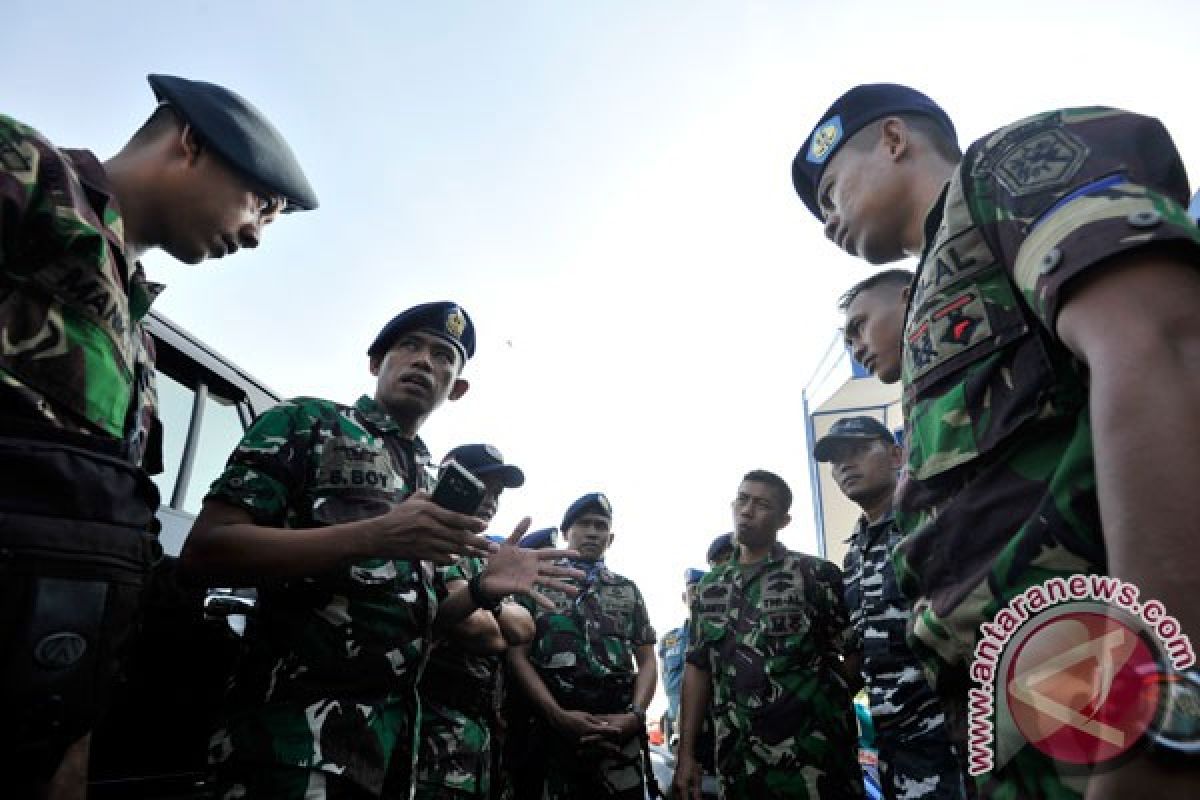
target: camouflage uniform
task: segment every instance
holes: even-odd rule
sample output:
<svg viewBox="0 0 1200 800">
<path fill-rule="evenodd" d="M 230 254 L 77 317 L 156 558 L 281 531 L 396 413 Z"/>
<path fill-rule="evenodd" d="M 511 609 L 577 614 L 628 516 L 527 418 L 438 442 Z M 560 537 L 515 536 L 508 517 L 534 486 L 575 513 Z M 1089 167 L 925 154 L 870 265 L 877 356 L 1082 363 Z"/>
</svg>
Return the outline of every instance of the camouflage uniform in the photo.
<svg viewBox="0 0 1200 800">
<path fill-rule="evenodd" d="M 832 664 L 853 643 L 839 569 L 827 561 L 793 552 L 776 542 L 766 560 L 752 565 L 738 565 L 735 558 L 709 572 L 701 581 L 692 611 L 688 662 L 711 676 L 716 742 L 716 770 L 723 798 L 822 800 L 863 797 L 863 777 L 857 762 L 855 717 L 848 689 Z"/>
<path fill-rule="evenodd" d="M 906 643 L 906 633 L 911 614 L 910 605 L 897 586 L 891 556 L 902 535 L 891 514 L 871 525 L 862 516 L 849 542 L 845 563 L 845 591 L 850 620 L 862 649 L 862 665 L 879 759 L 880 777 L 886 799 L 941 798 L 955 800 L 964 796 L 963 770 L 949 738 L 941 705 L 925 678 L 919 662 Z"/>
<path fill-rule="evenodd" d="M 441 641 L 434 649 L 420 686 L 421 708 L 421 739 L 417 766 L 416 797 L 422 800 L 489 797 L 491 788 L 492 722 L 496 714 L 497 684 L 502 658 L 471 654 L 451 642 Z M 440 571 L 446 582 L 467 581 L 483 571 L 485 562 L 478 558 L 468 558 Z"/>
<path fill-rule="evenodd" d="M 554 611 L 547 611 L 526 598 L 521 600 L 535 619 L 535 637 L 530 650 L 530 662 L 561 708 L 596 713 L 622 713 L 632 701 L 636 670 L 634 652 L 639 646 L 654 645 L 657 639 L 640 592 L 632 581 L 609 570 L 601 563 L 576 562 L 572 565 L 590 573 L 583 579 L 564 579 L 581 590 L 574 599 L 557 590 L 542 587 L 541 592 L 554 603 Z M 596 799 L 644 800 L 641 740 L 636 736 L 623 745 L 621 756 L 578 758 L 573 745 L 562 741 L 544 725 L 540 725 L 537 733 L 547 748 L 545 800 L 577 800 Z"/>
<path fill-rule="evenodd" d="M 158 546 L 149 531 L 156 530 L 157 491 L 142 468 L 161 472 L 161 438 L 153 369 L 154 349 L 142 322 L 161 287 L 147 281 L 141 266 L 126 251 L 122 217 L 113 188 L 97 158 L 86 150 L 60 150 L 31 128 L 0 114 L 0 473 L 0 552 L 0 717 L 0 753 L 18 761 L 16 772 L 5 770 L 10 784 L 23 773 L 45 773 L 57 764 L 62 748 L 91 728 L 111 689 L 118 656 L 134 627 L 145 577 Z M 49 667 L 33 652 L 55 631 L 70 631 L 89 645 L 68 662 Z"/>
<path fill-rule="evenodd" d="M 427 563 L 370 558 L 316 576 L 261 587 L 257 611 L 247 629 L 245 654 L 231 683 L 224 722 L 210 741 L 210 762 L 217 770 L 222 797 L 293 797 L 314 779 L 343 793 L 377 797 L 387 783 L 394 796 L 409 797 L 418 728 L 418 682 L 428 654 L 434 617 L 445 586 Z M 255 524 L 294 529 L 314 528 L 379 516 L 433 481 L 429 454 L 420 439 L 406 439 L 394 421 L 366 395 L 353 408 L 315 398 L 296 398 L 264 413 L 246 434 L 208 496 L 249 511 Z"/>
<path fill-rule="evenodd" d="M 6 418 L 15 417 L 52 428 L 120 443 L 121 456 L 153 473 L 161 471 L 161 437 L 153 368 L 154 347 L 141 322 L 163 286 L 147 281 L 140 262 L 127 259 L 121 213 L 103 167 L 89 150 L 59 150 L 33 129 L 0 114 L 0 404 Z"/>
<path fill-rule="evenodd" d="M 1085 369 L 1056 337 L 1055 322 L 1069 281 L 1115 255 L 1166 241 L 1194 249 L 1200 237 L 1185 211 L 1188 189 L 1184 168 L 1166 130 L 1156 120 L 1110 109 L 1090 108 L 1041 113 L 992 133 L 971 146 L 926 222 L 926 239 L 907 314 L 902 368 L 909 464 L 899 497 L 899 522 L 907 534 L 895 562 L 904 593 L 915 598 L 912 645 L 928 666 L 959 725 L 965 714 L 967 671 L 981 626 L 1021 590 L 1059 574 L 1104 572 L 1106 563 L 1097 499 Z M 979 779 L 980 792 L 990 797 L 1077 797 L 1084 781 L 1058 774 L 1053 763 L 1027 746 L 1016 755 L 1000 753 L 996 771 Z"/>
</svg>

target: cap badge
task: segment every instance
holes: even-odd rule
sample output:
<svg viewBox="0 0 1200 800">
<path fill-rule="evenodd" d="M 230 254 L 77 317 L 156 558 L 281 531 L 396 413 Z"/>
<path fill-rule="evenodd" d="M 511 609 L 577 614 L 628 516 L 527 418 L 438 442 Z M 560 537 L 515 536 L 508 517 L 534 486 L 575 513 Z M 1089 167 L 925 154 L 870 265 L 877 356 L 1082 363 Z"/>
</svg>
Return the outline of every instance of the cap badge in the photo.
<svg viewBox="0 0 1200 800">
<path fill-rule="evenodd" d="M 610 515 L 612 514 L 612 507 L 607 497 L 603 494 L 598 494 L 597 499 L 597 503 L 604 511 Z"/>
<path fill-rule="evenodd" d="M 445 326 L 446 330 L 453 338 L 457 340 L 461 339 L 466 327 L 466 319 L 461 310 L 456 307 L 446 316 Z"/>
<path fill-rule="evenodd" d="M 490 444 L 484 444 L 484 450 L 487 455 L 497 463 L 503 463 L 503 457 L 500 451 L 494 446 Z"/>
<path fill-rule="evenodd" d="M 836 115 L 817 128 L 813 134 L 806 160 L 814 164 L 822 164 L 826 161 L 833 149 L 841 141 L 843 134 L 843 129 L 840 115 Z"/>
</svg>

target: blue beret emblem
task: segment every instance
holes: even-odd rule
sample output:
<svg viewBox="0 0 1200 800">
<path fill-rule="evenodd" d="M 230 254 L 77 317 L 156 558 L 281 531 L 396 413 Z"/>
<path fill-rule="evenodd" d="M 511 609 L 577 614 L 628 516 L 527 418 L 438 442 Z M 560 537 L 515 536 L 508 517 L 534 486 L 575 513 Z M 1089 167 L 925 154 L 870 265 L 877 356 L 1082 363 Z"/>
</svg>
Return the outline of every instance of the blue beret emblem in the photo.
<svg viewBox="0 0 1200 800">
<path fill-rule="evenodd" d="M 817 128 L 813 133 L 806 160 L 814 164 L 824 164 L 837 144 L 841 141 L 843 134 L 842 121 L 840 115 L 835 115 Z"/>
</svg>

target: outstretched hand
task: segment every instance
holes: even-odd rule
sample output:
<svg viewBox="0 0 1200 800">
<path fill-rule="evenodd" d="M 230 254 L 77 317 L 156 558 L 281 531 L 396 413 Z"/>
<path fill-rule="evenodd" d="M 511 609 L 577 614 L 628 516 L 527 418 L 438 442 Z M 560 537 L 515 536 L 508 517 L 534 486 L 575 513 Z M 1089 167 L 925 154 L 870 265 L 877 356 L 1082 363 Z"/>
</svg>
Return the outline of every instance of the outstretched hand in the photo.
<svg viewBox="0 0 1200 800">
<path fill-rule="evenodd" d="M 503 544 L 498 544 L 488 557 L 486 566 L 480 577 L 480 588 L 490 597 L 501 597 L 511 594 L 520 594 L 530 597 L 541 607 L 551 611 L 555 605 L 538 590 L 538 586 L 556 589 L 572 596 L 578 594 L 578 589 L 559 579 L 566 578 L 581 578 L 585 575 L 579 570 L 555 564 L 556 560 L 578 556 L 577 552 L 572 550 L 524 549 L 518 546 L 520 539 L 528 531 L 532 520 L 526 516 L 516 527 L 513 532 Z"/>
</svg>

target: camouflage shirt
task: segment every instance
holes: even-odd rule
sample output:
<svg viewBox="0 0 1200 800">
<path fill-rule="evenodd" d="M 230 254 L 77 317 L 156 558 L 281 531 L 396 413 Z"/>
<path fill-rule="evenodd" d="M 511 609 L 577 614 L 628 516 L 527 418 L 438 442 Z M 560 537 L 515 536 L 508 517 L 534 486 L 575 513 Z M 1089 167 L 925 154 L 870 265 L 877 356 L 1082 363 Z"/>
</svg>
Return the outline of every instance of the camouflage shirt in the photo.
<svg viewBox="0 0 1200 800">
<path fill-rule="evenodd" d="M 569 699 L 579 683 L 616 676 L 631 677 L 636 671 L 633 653 L 639 646 L 655 644 L 657 638 L 640 591 L 632 581 L 612 572 L 602 565 L 594 565 L 589 579 L 563 579 L 581 590 L 573 599 L 557 589 L 545 588 L 539 589 L 556 607 L 549 612 L 525 597 L 519 600 L 534 615 L 535 637 L 530 650 L 530 660 L 551 692 L 564 708 L 572 708 Z M 587 562 L 576 562 L 575 566 L 587 570 Z"/>
<path fill-rule="evenodd" d="M 535 636 L 530 649 L 530 661 L 561 708 L 599 713 L 621 713 L 632 700 L 636 673 L 635 651 L 642 646 L 653 646 L 656 640 L 641 593 L 633 582 L 608 570 L 601 562 L 565 562 L 588 573 L 583 579 L 564 579 L 581 590 L 574 599 L 555 589 L 541 588 L 542 593 L 555 604 L 554 611 L 547 611 L 526 598 L 521 600 L 535 620 Z M 582 797 L 639 800 L 644 797 L 640 742 L 636 736 L 623 744 L 620 754 L 578 756 L 575 745 L 556 738 L 549 730 L 543 729 L 546 775 L 543 797 L 547 800 L 571 800 Z"/>
<path fill-rule="evenodd" d="M 1189 190 L 1183 165 L 1167 132 L 1157 120 L 1111 109 L 1084 108 L 1045 112 L 996 131 L 971 145 L 927 221 L 925 243 L 907 310 L 902 372 L 909 462 L 898 498 L 898 519 L 907 536 L 896 561 L 903 591 L 914 599 L 914 643 L 946 696 L 965 702 L 968 666 L 981 625 L 1023 589 L 1055 575 L 1106 570 L 1097 498 L 1085 370 L 1056 336 L 1056 318 L 1072 281 L 1114 255 L 1168 241 L 1195 251 L 1200 236 L 1185 211 Z M 1023 792 L 1051 792 L 1028 778 Z"/>
<path fill-rule="evenodd" d="M 495 717 L 501 656 L 471 654 L 451 641 L 438 641 L 434 648 L 420 686 L 421 706 L 421 739 L 417 770 L 417 798 L 444 796 L 452 792 L 457 796 L 487 797 L 491 786 L 492 721 Z M 469 580 L 484 570 L 485 562 L 478 558 L 466 558 L 439 571 L 446 583 Z"/>
<path fill-rule="evenodd" d="M 210 761 L 217 765 L 287 765 L 337 773 L 378 795 L 389 763 L 409 773 L 415 756 L 418 712 L 417 684 L 427 656 L 442 583 L 426 563 L 371 558 L 347 565 L 322 575 L 260 587 L 257 611 L 246 631 L 246 650 L 232 681 L 225 720 L 210 742 Z M 298 398 L 278 405 L 260 416 L 244 437 L 208 496 L 247 510 L 256 524 L 291 529 L 313 528 L 381 516 L 415 491 L 433 485 L 429 454 L 421 440 L 404 439 L 396 423 L 372 400 L 364 395 L 353 408 L 315 398 Z"/>
<path fill-rule="evenodd" d="M 841 571 L 830 562 L 790 551 L 777 542 L 765 560 L 751 565 L 738 565 L 737 558 L 709 572 L 702 580 L 692 607 L 687 662 L 711 675 L 716 744 L 716 770 L 725 798 L 860 798 L 864 787 L 857 759 L 855 718 L 848 688 L 834 667 L 853 640 L 844 598 Z"/>
<path fill-rule="evenodd" d="M 902 536 L 891 513 L 874 524 L 868 524 L 865 516 L 859 519 L 844 560 L 845 591 L 851 624 L 861 645 L 863 661 L 862 666 L 872 719 L 880 736 L 916 737 L 942 728 L 945 722 L 939 701 L 926 680 L 919 663 L 906 642 L 908 624 L 911 618 L 911 604 L 899 590 L 891 557 Z"/>
<path fill-rule="evenodd" d="M 155 349 L 142 321 L 162 287 L 147 281 L 140 263 L 128 259 L 120 207 L 103 167 L 90 151 L 60 150 L 33 129 L 0 114 L 0 404 L 7 415 L 28 423 L 116 440 L 123 455 L 153 473 L 161 471 L 161 439 L 153 366 Z"/>
</svg>

